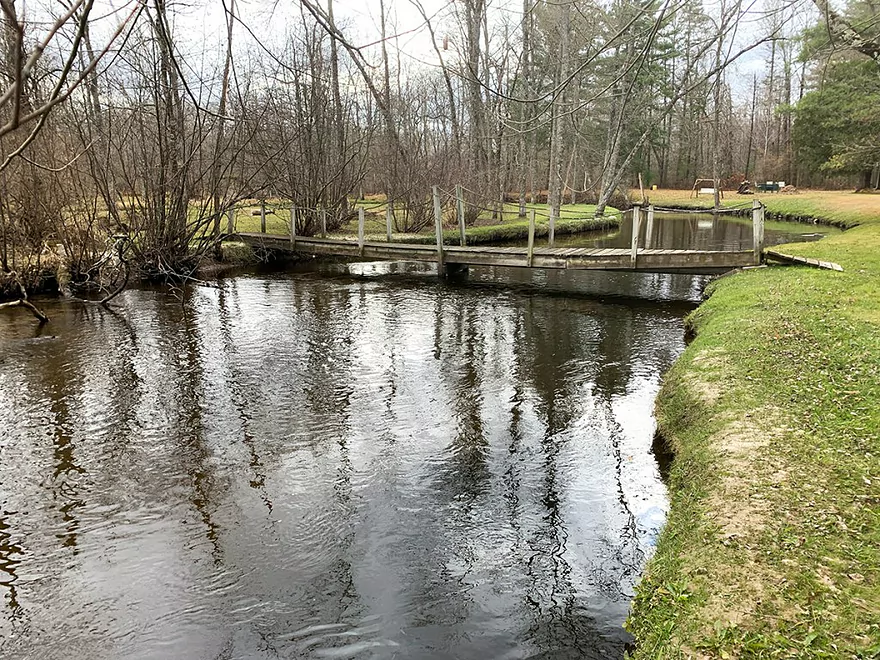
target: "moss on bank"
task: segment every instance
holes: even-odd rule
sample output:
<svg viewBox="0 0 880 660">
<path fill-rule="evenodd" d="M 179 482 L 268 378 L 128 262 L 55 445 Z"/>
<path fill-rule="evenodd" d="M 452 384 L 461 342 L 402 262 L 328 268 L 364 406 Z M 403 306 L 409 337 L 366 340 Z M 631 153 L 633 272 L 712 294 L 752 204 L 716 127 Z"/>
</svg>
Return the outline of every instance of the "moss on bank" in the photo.
<svg viewBox="0 0 880 660">
<path fill-rule="evenodd" d="M 468 245 L 496 243 L 523 240 L 528 240 L 529 221 L 525 220 L 495 225 L 468 227 L 466 231 L 466 241 Z M 558 219 L 554 231 L 557 236 L 602 230 L 619 226 L 621 216 L 612 210 L 609 214 L 601 218 Z M 403 243 L 414 243 L 431 244 L 437 240 L 433 234 L 413 235 L 396 236 L 393 241 Z M 459 245 L 459 230 L 444 230 L 443 239 L 445 245 Z M 536 222 L 535 238 L 545 238 L 549 233 L 549 224 L 545 220 Z"/>
<path fill-rule="evenodd" d="M 843 274 L 791 266 L 752 270 L 715 281 L 708 300 L 688 318 L 697 336 L 668 374 L 657 401 L 658 424 L 675 455 L 670 477 L 671 514 L 640 587 L 627 625 L 637 639 L 633 658 L 880 658 L 880 249 L 880 214 L 849 214 L 836 219 L 861 226 L 816 243 L 791 246 L 787 251 L 841 263 Z"/>
</svg>

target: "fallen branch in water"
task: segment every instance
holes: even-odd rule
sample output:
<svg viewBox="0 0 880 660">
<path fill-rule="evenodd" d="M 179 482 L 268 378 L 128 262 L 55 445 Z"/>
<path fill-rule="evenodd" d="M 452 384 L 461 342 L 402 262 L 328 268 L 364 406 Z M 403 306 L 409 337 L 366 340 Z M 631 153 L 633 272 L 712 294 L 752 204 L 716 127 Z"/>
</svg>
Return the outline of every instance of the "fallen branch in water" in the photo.
<svg viewBox="0 0 880 660">
<path fill-rule="evenodd" d="M 25 299 L 20 299 L 13 301 L 4 303 L 0 303 L 0 309 L 19 306 L 22 306 L 30 310 L 41 323 L 49 322 L 49 317 L 31 303 Z"/>
<path fill-rule="evenodd" d="M 19 279 L 16 273 L 12 272 L 8 275 L 18 287 L 22 297 L 17 300 L 0 304 L 0 309 L 22 306 L 30 310 L 41 323 L 45 323 L 49 321 L 49 317 L 45 313 L 29 302 L 26 290 Z"/>
<path fill-rule="evenodd" d="M 127 236 L 118 236 L 115 244 L 118 258 L 124 269 L 124 275 L 123 280 L 117 288 L 102 299 L 99 304 L 106 306 L 109 302 L 123 291 L 127 285 L 130 277 L 130 268 L 129 263 L 124 256 L 125 249 L 132 240 Z"/>
</svg>

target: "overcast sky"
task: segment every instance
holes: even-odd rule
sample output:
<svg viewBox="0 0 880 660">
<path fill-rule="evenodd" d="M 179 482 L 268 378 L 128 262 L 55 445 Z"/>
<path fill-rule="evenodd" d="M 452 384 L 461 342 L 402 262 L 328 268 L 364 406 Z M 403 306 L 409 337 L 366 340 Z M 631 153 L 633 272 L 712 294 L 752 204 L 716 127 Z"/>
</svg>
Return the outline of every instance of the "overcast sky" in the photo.
<svg viewBox="0 0 880 660">
<path fill-rule="evenodd" d="M 174 4 L 174 18 L 179 47 L 191 69 L 215 68 L 221 59 L 225 41 L 225 17 L 221 0 L 185 0 Z M 411 0 L 387 0 L 389 17 L 389 33 L 400 37 L 388 41 L 391 57 L 396 58 L 398 48 L 403 64 L 423 63 L 427 66 L 437 66 L 437 60 L 424 27 L 424 19 Z M 236 14 L 272 52 L 280 52 L 287 31 L 302 10 L 298 0 L 236 0 Z M 379 39 L 380 9 L 379 0 L 334 0 L 336 21 L 352 43 L 361 46 L 374 43 Z M 747 54 L 728 73 L 727 77 L 737 99 L 744 100 L 750 96 L 752 76 L 756 73 L 760 79 L 767 71 L 770 46 L 764 45 Z M 458 36 L 458 26 L 452 14 L 454 10 L 453 0 L 420 0 L 439 38 L 448 36 L 450 41 L 449 62 L 454 59 L 454 43 Z M 783 0 L 754 0 L 752 13 L 738 28 L 737 47 L 752 42 L 767 31 L 767 20 L 762 16 L 766 9 L 781 4 Z M 505 22 L 514 32 L 521 19 L 521 0 L 489 0 L 490 19 L 498 30 Z M 815 10 L 810 0 L 800 0 L 789 13 L 791 23 L 787 31 L 792 34 L 815 18 Z M 236 25 L 234 38 L 237 51 L 241 52 L 254 44 L 253 39 L 242 25 Z M 104 0 L 104 7 L 133 7 L 131 0 Z M 378 63 L 380 46 L 374 45 L 363 50 L 367 56 Z M 708 14 L 718 14 L 718 2 L 703 2 Z M 103 20 L 103 29 L 107 30 L 116 17 Z M 57 0 L 40 0 L 49 4 L 57 9 Z M 103 10 L 96 15 L 108 14 Z"/>
</svg>

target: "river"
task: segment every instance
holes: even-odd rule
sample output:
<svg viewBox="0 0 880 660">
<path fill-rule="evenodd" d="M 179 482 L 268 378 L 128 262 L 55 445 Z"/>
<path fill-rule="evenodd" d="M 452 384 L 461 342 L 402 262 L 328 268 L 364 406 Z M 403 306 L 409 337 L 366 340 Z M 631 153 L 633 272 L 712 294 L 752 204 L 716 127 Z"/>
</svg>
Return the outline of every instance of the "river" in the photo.
<svg viewBox="0 0 880 660">
<path fill-rule="evenodd" d="M 664 519 L 667 501 L 652 443 L 655 427 L 651 409 L 662 375 L 683 349 L 683 317 L 698 301 L 703 280 L 682 276 L 475 269 L 466 283 L 441 283 L 431 273 L 393 264 L 337 264 L 244 274 L 184 290 L 131 288 L 112 310 L 72 300 L 42 301 L 52 323 L 39 328 L 28 314 L 4 314 L 0 333 L 0 653 L 5 659 L 458 658 L 620 658 L 629 637 L 622 628 L 637 581 Z"/>
</svg>

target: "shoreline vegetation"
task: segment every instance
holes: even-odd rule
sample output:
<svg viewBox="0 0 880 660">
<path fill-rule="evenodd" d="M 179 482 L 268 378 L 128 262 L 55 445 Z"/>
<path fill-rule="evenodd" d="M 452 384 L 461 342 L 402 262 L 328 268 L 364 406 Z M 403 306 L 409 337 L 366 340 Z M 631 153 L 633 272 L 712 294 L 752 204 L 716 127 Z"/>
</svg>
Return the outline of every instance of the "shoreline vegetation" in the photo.
<svg viewBox="0 0 880 660">
<path fill-rule="evenodd" d="M 503 222 L 497 222 L 487 213 L 482 214 L 475 223 L 467 227 L 465 233 L 467 245 L 494 244 L 528 239 L 529 221 L 518 216 L 518 205 L 506 203 Z M 595 205 L 579 204 L 563 207 L 555 227 L 555 234 L 559 236 L 616 229 L 620 226 L 622 212 L 612 207 L 606 207 L 605 216 L 595 217 Z M 205 264 L 199 273 L 212 274 L 231 268 L 259 263 L 259 259 L 246 244 L 234 241 L 224 241 L 222 245 L 222 261 Z M 385 227 L 385 205 L 367 204 L 369 210 L 365 215 L 365 240 L 370 241 L 385 242 L 386 238 Z M 253 213 L 258 206 L 243 208 L 236 215 L 236 230 L 244 232 L 260 232 L 260 218 Z M 267 233 L 286 235 L 289 231 L 289 212 L 280 205 L 279 211 L 268 214 L 266 225 Z M 393 242 L 407 244 L 434 244 L 436 240 L 433 226 L 419 233 L 393 233 Z M 527 211 L 536 210 L 535 241 L 547 238 L 549 231 L 549 224 L 546 215 L 547 204 L 528 204 Z M 449 218 L 444 218 L 443 245 L 455 246 L 460 244 L 460 236 L 458 227 L 450 228 Z M 355 241 L 357 235 L 357 217 L 338 230 L 327 235 L 333 238 L 350 238 Z"/>
<path fill-rule="evenodd" d="M 753 269 L 714 281 L 706 291 L 708 299 L 686 319 L 694 339 L 665 377 L 656 405 L 659 434 L 674 458 L 669 479 L 670 509 L 667 522 L 637 592 L 627 627 L 635 637 L 634 660 L 674 658 L 880 658 L 880 320 L 880 196 L 809 192 L 799 195 L 760 195 L 761 199 L 776 217 L 804 219 L 851 228 L 836 236 L 788 247 L 798 255 L 836 261 L 845 268 L 842 273 L 792 267 Z M 704 201 L 688 199 L 688 191 L 652 191 L 654 204 L 700 208 Z"/>
<path fill-rule="evenodd" d="M 773 217 L 849 228 L 817 242 L 788 246 L 793 253 L 841 263 L 844 273 L 791 266 L 753 269 L 715 280 L 706 291 L 708 299 L 685 320 L 692 342 L 666 375 L 656 405 L 659 434 L 674 457 L 669 478 L 670 512 L 655 553 L 638 587 L 627 627 L 635 638 L 633 660 L 677 658 L 880 658 L 880 359 L 880 196 L 831 191 L 809 191 L 796 195 L 758 195 Z M 529 224 L 518 217 L 512 204 L 501 225 L 482 217 L 466 231 L 468 244 L 526 238 Z M 596 219 L 587 205 L 565 208 L 556 228 L 558 235 L 618 226 L 620 212 Z M 688 191 L 650 191 L 650 201 L 658 206 L 700 210 L 711 206 L 711 198 L 690 199 Z M 222 261 L 208 263 L 208 276 L 228 268 L 257 263 L 256 255 L 244 245 L 226 241 Z M 367 214 L 367 235 L 384 241 L 384 210 Z M 268 232 L 284 232 L 288 220 L 281 211 L 266 218 Z M 250 230 L 259 230 L 259 220 L 248 207 L 237 218 Z M 396 235 L 394 240 L 434 242 L 433 232 L 414 236 Z M 730 195 L 724 206 L 739 206 L 753 197 Z M 457 227 L 444 232 L 444 242 L 458 243 Z M 546 236 L 546 218 L 540 218 L 535 236 Z M 342 228 L 342 236 L 357 231 L 357 219 Z"/>
<path fill-rule="evenodd" d="M 466 229 L 466 242 L 471 245 L 527 239 L 529 220 L 518 216 L 518 204 L 506 203 L 504 207 L 503 220 L 499 222 L 489 211 L 483 211 Z M 616 208 L 606 207 L 604 216 L 595 217 L 596 206 L 591 203 L 562 206 L 555 228 L 556 235 L 565 235 L 616 228 L 620 225 L 621 213 Z M 383 197 L 375 196 L 365 201 L 355 203 L 352 209 L 365 208 L 365 240 L 385 242 L 386 238 L 385 202 Z M 288 235 L 290 213 L 283 202 L 278 202 L 267 217 L 266 228 L 268 233 Z M 241 232 L 260 232 L 259 206 L 253 205 L 239 209 L 236 214 L 235 229 Z M 419 232 L 393 232 L 393 242 L 433 244 L 436 240 L 433 221 Z M 527 212 L 536 211 L 536 238 L 546 237 L 549 231 L 548 204 L 535 203 L 526 205 Z M 448 208 L 444 214 L 443 240 L 445 245 L 459 245 L 459 231 L 454 218 Z M 351 219 L 335 232 L 330 232 L 329 236 L 336 238 L 356 238 L 358 230 L 357 216 L 353 213 Z"/>
<path fill-rule="evenodd" d="M 503 220 L 499 223 L 489 211 L 482 211 L 470 226 L 466 227 L 466 240 L 468 245 L 498 243 L 528 239 L 529 221 L 518 216 L 518 204 L 506 203 L 503 210 Z M 243 243 L 232 240 L 223 240 L 219 246 L 219 252 L 204 253 L 190 276 L 210 278 L 231 270 L 260 263 L 265 255 L 259 255 Z M 596 206 L 591 204 L 564 205 L 556 222 L 556 236 L 613 229 L 619 227 L 621 214 L 615 207 L 606 207 L 604 217 L 595 217 Z M 352 203 L 353 212 L 350 219 L 337 230 L 329 233 L 331 237 L 356 239 L 358 231 L 357 207 L 365 207 L 365 236 L 367 241 L 386 241 L 384 196 L 374 196 L 370 199 Z M 61 293 L 68 279 L 65 272 L 67 268 L 61 256 L 60 246 L 54 251 L 47 249 L 39 273 L 27 287 L 27 293 L 32 295 Z M 266 233 L 285 235 L 289 233 L 290 214 L 289 202 L 276 199 L 267 204 Z M 243 232 L 260 232 L 260 200 L 251 200 L 235 208 L 235 230 Z M 393 242 L 434 244 L 436 240 L 432 222 L 419 233 L 394 232 Z M 536 240 L 545 239 L 549 231 L 547 203 L 527 204 L 527 212 L 536 211 Z M 444 211 L 444 245 L 459 245 L 459 231 L 449 208 Z M 17 283 L 4 283 L 0 272 L 0 302 L 17 300 L 20 296 Z"/>
</svg>

